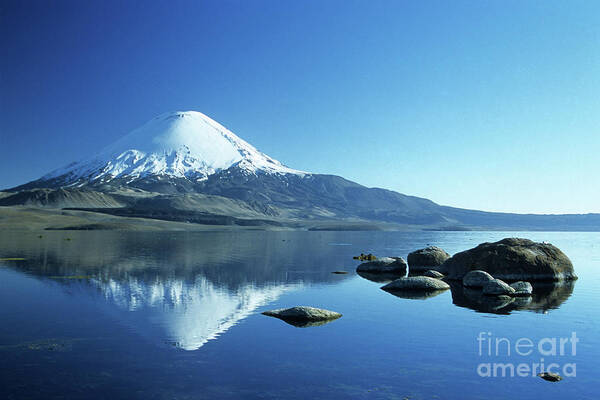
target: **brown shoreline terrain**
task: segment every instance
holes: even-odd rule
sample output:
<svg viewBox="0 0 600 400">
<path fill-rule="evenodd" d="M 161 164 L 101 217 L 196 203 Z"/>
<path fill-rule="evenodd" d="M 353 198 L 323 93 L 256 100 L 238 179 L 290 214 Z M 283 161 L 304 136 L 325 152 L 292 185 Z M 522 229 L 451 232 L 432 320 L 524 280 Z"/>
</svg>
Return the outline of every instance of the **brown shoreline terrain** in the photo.
<svg viewBox="0 0 600 400">
<path fill-rule="evenodd" d="M 371 211 L 367 213 L 354 210 L 352 203 L 340 195 L 340 203 L 335 206 L 321 204 L 317 201 L 291 201 L 286 203 L 253 199 L 241 199 L 202 193 L 163 193 L 134 188 L 119 187 L 102 191 L 74 188 L 45 188 L 22 190 L 12 190 L 0 192 L 0 229 L 11 230 L 172 230 L 195 231 L 218 230 L 301 230 L 328 231 L 468 231 L 476 230 L 497 231 L 600 231 L 600 214 L 543 215 L 498 213 L 459 209 L 428 203 L 428 207 L 414 209 L 404 204 L 381 204 L 376 201 L 363 203 L 364 210 L 371 203 Z M 312 198 L 319 199 L 316 193 Z"/>
<path fill-rule="evenodd" d="M 417 230 L 413 228 L 390 224 L 365 221 L 322 221 L 310 223 L 299 221 L 273 221 L 273 224 L 259 223 L 254 224 L 254 220 L 247 220 L 246 225 L 234 224 L 208 224 L 173 221 L 149 218 L 117 216 L 99 212 L 28 206 L 5 206 L 0 208 L 0 230 L 9 231 L 77 230 L 113 230 L 136 231 L 195 231 L 250 230 L 342 230 Z"/>
</svg>

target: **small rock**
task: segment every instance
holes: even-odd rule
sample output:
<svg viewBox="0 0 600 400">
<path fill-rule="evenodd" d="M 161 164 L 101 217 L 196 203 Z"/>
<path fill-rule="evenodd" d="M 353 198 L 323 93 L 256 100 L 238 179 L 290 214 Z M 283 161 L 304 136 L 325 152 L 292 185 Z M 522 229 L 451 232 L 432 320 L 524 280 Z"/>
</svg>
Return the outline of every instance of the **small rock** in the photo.
<svg viewBox="0 0 600 400">
<path fill-rule="evenodd" d="M 305 306 L 297 306 L 292 308 L 271 310 L 261 313 L 264 315 L 275 317 L 297 326 L 307 326 L 307 323 L 314 323 L 328 321 L 340 318 L 342 314 L 333 311 Z"/>
<path fill-rule="evenodd" d="M 485 284 L 483 287 L 483 294 L 488 295 L 508 295 L 510 296 L 514 294 L 515 290 L 502 280 L 497 279 L 493 279 Z"/>
<path fill-rule="evenodd" d="M 360 256 L 354 256 L 353 259 L 363 261 L 372 261 L 377 260 L 377 257 L 370 253 L 366 255 L 362 253 L 361 254 Z"/>
<path fill-rule="evenodd" d="M 361 264 L 356 268 L 357 272 L 380 273 L 394 273 L 403 275 L 406 274 L 407 267 L 407 263 L 403 258 L 399 257 L 384 257 L 377 260 L 373 261 L 366 262 Z"/>
<path fill-rule="evenodd" d="M 409 277 L 397 279 L 382 287 L 383 290 L 390 291 L 401 290 L 408 291 L 428 291 L 445 290 L 451 288 L 448 284 L 438 279 L 429 277 L 419 276 L 417 277 Z"/>
<path fill-rule="evenodd" d="M 411 272 L 424 271 L 432 269 L 437 270 L 441 272 L 445 272 L 445 268 L 441 268 L 442 264 L 448 259 L 450 258 L 450 255 L 442 249 L 436 246 L 428 246 L 428 247 L 411 252 L 408 256 L 408 262 Z"/>
<path fill-rule="evenodd" d="M 348 272 L 346 271 L 334 271 L 331 273 L 336 274 L 348 274 Z"/>
<path fill-rule="evenodd" d="M 536 375 L 542 378 L 542 379 L 553 382 L 557 382 L 561 380 L 562 380 L 562 378 L 559 374 L 550 372 L 543 372 Z"/>
<path fill-rule="evenodd" d="M 513 295 L 516 296 L 531 296 L 533 291 L 533 287 L 532 286 L 529 282 L 519 281 L 520 282 L 515 282 L 509 285 L 511 286 L 515 291 Z"/>
<path fill-rule="evenodd" d="M 494 279 L 490 274 L 484 271 L 478 270 L 474 270 L 469 272 L 464 276 L 463 281 L 463 286 L 468 287 L 482 287 L 490 281 Z"/>
<path fill-rule="evenodd" d="M 439 279 L 440 279 L 444 278 L 444 274 L 443 274 L 438 271 L 432 270 L 427 270 L 423 275 L 423 276 L 428 277 Z"/>
</svg>

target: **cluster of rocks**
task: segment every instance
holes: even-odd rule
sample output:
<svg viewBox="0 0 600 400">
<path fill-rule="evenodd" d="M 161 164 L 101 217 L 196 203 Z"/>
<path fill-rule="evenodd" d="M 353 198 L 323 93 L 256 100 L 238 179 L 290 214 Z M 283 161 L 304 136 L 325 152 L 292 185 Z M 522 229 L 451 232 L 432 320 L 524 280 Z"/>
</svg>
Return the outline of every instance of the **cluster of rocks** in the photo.
<svg viewBox="0 0 600 400">
<path fill-rule="evenodd" d="M 516 302 L 515 298 L 531 301 L 533 286 L 529 281 L 544 282 L 569 281 L 577 279 L 571 261 L 562 251 L 547 242 L 537 243 L 527 239 L 509 238 L 492 243 L 483 243 L 474 248 L 456 254 L 452 256 L 439 247 L 431 246 L 411 252 L 408 256 L 408 262 L 401 257 L 388 257 L 378 258 L 370 254 L 353 257 L 364 262 L 357 267 L 358 274 L 378 282 L 389 282 L 381 288 L 400 297 L 415 299 L 423 299 L 431 297 L 451 288 L 463 287 L 465 291 L 474 292 L 476 298 L 487 298 L 491 300 L 480 301 L 488 307 L 502 308 L 507 302 Z M 285 309 L 266 311 L 263 314 L 281 319 L 293 325 L 302 327 L 320 325 L 341 317 L 337 312 L 311 307 L 302 306 Z M 339 274 L 345 271 L 334 271 Z M 381 280 L 375 277 L 386 277 Z M 490 304 L 495 302 L 499 305 Z"/>
<path fill-rule="evenodd" d="M 431 246 L 411 252 L 408 256 L 408 263 L 402 257 L 387 257 L 362 263 L 357 268 L 358 272 L 376 272 L 415 273 L 424 273 L 435 278 L 445 274 L 449 280 L 462 280 L 467 273 L 477 270 L 486 272 L 498 279 L 509 281 L 556 281 L 577 279 L 571 261 L 561 250 L 551 244 L 545 242 L 541 243 L 519 238 L 507 238 L 497 242 L 480 244 L 476 247 L 451 256 L 441 248 L 435 246 Z"/>
<path fill-rule="evenodd" d="M 431 246 L 411 252 L 408 256 L 408 263 L 402 257 L 385 257 L 362 263 L 357 268 L 357 272 L 369 279 L 375 274 L 396 275 L 383 289 L 390 292 L 405 291 L 438 292 L 450 288 L 449 281 L 462 281 L 464 287 L 480 289 L 483 294 L 490 296 L 505 296 L 512 297 L 531 296 L 534 288 L 529 281 L 556 281 L 577 279 L 571 262 L 564 253 L 549 243 L 537 243 L 527 239 L 507 238 L 494 243 L 484 243 L 472 249 L 451 256 L 444 250 L 436 246 Z M 507 284 L 505 280 L 513 283 Z"/>
<path fill-rule="evenodd" d="M 467 273 L 462 279 L 463 286 L 470 288 L 477 288 L 481 289 L 483 294 L 494 296 L 531 296 L 533 292 L 533 288 L 530 282 L 518 281 L 511 284 L 508 284 L 502 280 L 493 278 L 493 276 L 486 272 L 481 270 L 475 270 Z"/>
<path fill-rule="evenodd" d="M 450 288 L 449 284 L 442 280 L 445 276 L 438 268 L 446 259 L 450 257 L 446 252 L 436 246 L 431 246 L 424 249 L 418 250 L 408 255 L 409 263 L 401 257 L 387 257 L 379 258 L 374 261 L 364 262 L 357 267 L 357 271 L 360 275 L 372 280 L 379 281 L 372 275 L 378 275 L 386 277 L 383 281 L 388 282 L 382 289 L 395 294 L 401 297 L 414 298 L 428 298 Z M 410 272 L 424 272 L 419 276 L 406 276 L 410 266 Z"/>
<path fill-rule="evenodd" d="M 551 244 L 544 242 L 534 242 L 528 239 L 516 238 L 507 238 L 497 242 L 481 244 L 474 248 L 456 254 L 444 262 L 443 266 L 446 270 L 448 278 L 454 280 L 462 280 L 467 273 L 474 270 L 481 270 L 487 272 L 496 278 L 508 281 L 556 281 L 577 279 L 570 259 L 559 249 Z"/>
</svg>

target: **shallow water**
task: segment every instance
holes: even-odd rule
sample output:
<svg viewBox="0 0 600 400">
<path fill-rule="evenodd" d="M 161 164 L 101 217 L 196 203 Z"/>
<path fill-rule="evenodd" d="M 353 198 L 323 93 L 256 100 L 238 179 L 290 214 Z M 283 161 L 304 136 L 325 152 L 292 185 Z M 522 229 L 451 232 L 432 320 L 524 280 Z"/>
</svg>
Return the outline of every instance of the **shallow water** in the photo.
<svg viewBox="0 0 600 400">
<path fill-rule="evenodd" d="M 0 262 L 0 398 L 128 398 L 187 399 L 250 398 L 414 399 L 595 398 L 600 379 L 594 367 L 600 353 L 597 305 L 600 300 L 600 233 L 496 232 L 217 232 L 186 233 L 66 232 L 4 233 L 0 233 L 0 258 L 16 258 Z M 409 251 L 432 244 L 453 253 L 513 235 L 554 243 L 570 257 L 580 278 L 574 285 L 535 288 L 536 296 L 529 302 L 493 304 L 457 287 L 432 297 L 420 299 L 401 298 L 380 290 L 381 284 L 356 275 L 353 256 L 361 252 L 406 257 Z M 555 384 L 529 374 L 525 377 L 480 377 L 477 367 L 484 363 L 540 364 L 559 363 L 557 373 L 567 364 L 575 364 L 575 374 Z M 264 310 L 305 304 L 341 312 L 343 317 L 320 327 L 298 328 L 260 314 Z M 528 356 L 517 355 L 514 345 L 519 338 L 528 338 L 535 344 L 547 337 L 543 351 L 551 351 L 552 338 L 571 337 L 573 331 L 578 339 L 574 355 L 571 342 L 564 343 L 564 355 L 542 355 L 536 346 Z M 488 352 L 487 341 L 478 342 L 477 337 L 500 339 L 499 352 Z M 331 274 L 339 269 L 351 272 L 346 275 Z M 507 343 L 513 345 L 507 356 Z"/>
</svg>

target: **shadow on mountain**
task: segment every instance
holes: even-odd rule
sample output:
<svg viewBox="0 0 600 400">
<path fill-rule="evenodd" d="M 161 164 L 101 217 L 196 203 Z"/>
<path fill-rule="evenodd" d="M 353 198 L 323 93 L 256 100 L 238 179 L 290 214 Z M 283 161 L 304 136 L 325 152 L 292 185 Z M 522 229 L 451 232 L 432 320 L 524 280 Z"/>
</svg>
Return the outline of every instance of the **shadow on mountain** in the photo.
<svg viewBox="0 0 600 400">
<path fill-rule="evenodd" d="M 533 295 L 528 297 L 515 297 L 493 296 L 483 295 L 481 290 L 477 289 L 465 288 L 460 282 L 448 282 L 451 287 L 453 304 L 480 312 L 498 314 L 509 314 L 513 311 L 518 311 L 522 310 L 540 313 L 544 313 L 550 310 L 559 308 L 571 295 L 574 289 L 575 281 L 564 281 L 566 282 L 542 283 L 532 283 L 533 289 Z"/>
</svg>

